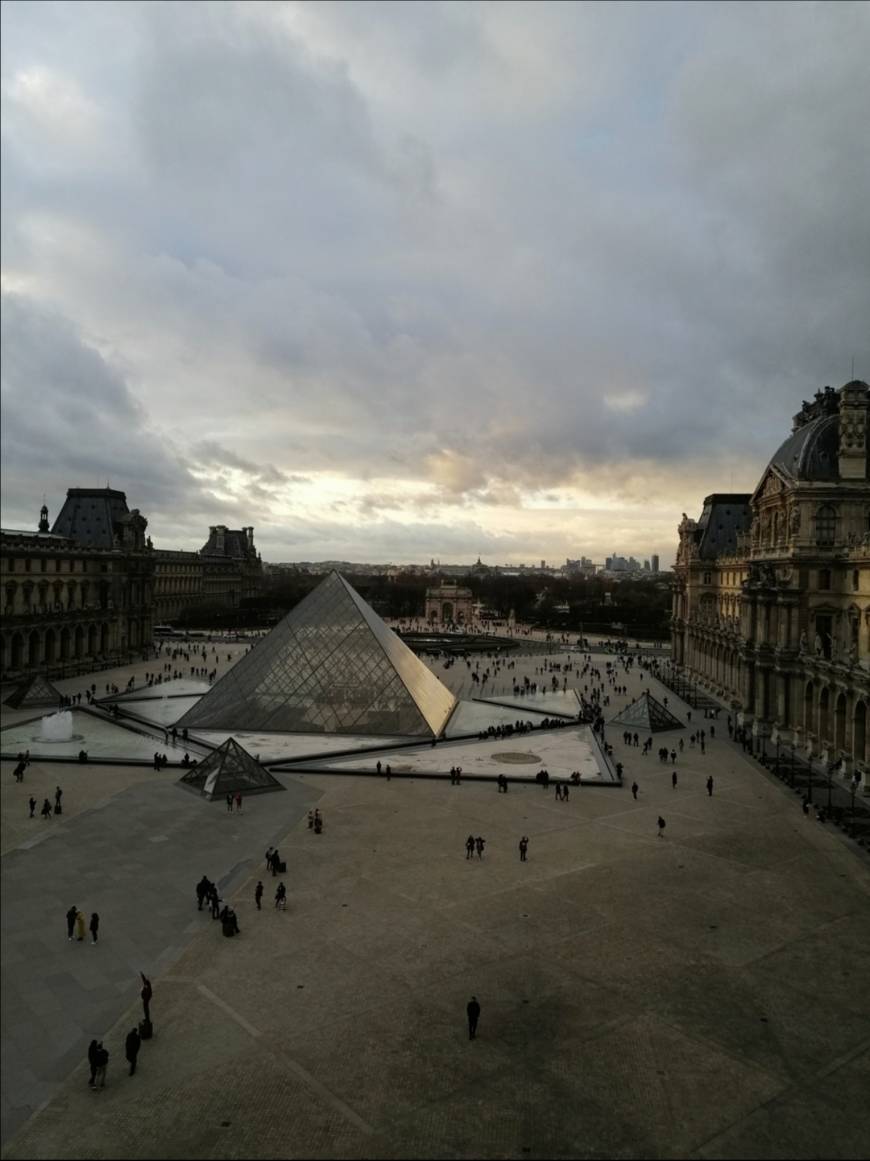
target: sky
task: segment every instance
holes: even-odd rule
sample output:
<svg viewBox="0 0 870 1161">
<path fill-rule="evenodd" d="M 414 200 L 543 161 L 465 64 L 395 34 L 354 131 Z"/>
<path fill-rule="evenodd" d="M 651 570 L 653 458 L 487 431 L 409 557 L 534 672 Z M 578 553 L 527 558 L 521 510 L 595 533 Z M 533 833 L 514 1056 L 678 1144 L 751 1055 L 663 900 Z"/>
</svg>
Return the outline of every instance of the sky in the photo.
<svg viewBox="0 0 870 1161">
<path fill-rule="evenodd" d="M 34 528 L 44 495 L 53 518 L 69 487 L 114 486 L 145 515 L 158 548 L 200 548 L 211 524 L 252 525 L 263 559 L 515 563 L 623 553 L 673 560 L 681 512 L 696 516 L 710 491 L 752 491 L 802 402 L 822 386 L 870 376 L 870 5 L 859 3 L 688 4 L 450 3 L 39 3 L 2 4 L 2 525 Z"/>
</svg>

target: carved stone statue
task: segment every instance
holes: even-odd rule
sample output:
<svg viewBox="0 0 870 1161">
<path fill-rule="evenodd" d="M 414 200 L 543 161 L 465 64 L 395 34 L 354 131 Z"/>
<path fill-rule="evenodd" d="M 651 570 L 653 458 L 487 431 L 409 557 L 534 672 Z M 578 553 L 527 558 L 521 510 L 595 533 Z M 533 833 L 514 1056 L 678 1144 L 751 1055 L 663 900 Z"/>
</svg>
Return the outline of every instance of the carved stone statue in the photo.
<svg viewBox="0 0 870 1161">
<path fill-rule="evenodd" d="M 823 656 L 823 645 L 821 636 L 816 632 L 814 640 L 814 651 L 816 656 L 819 657 Z"/>
<path fill-rule="evenodd" d="M 789 520 L 790 533 L 797 534 L 800 530 L 801 518 L 799 506 L 794 505 L 791 510 Z"/>
<path fill-rule="evenodd" d="M 808 637 L 805 630 L 801 632 L 799 642 L 799 652 L 805 655 L 808 651 Z"/>
</svg>

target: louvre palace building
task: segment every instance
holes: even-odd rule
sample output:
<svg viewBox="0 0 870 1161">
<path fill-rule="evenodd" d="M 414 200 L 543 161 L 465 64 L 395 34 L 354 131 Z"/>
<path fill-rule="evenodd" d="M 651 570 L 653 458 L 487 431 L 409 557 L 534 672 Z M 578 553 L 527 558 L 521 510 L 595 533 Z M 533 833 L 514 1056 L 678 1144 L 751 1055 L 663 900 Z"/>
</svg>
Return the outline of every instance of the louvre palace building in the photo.
<svg viewBox="0 0 870 1161">
<path fill-rule="evenodd" d="M 683 516 L 673 582 L 672 657 L 684 674 L 730 704 L 740 724 L 757 739 L 798 747 L 805 755 L 838 766 L 843 776 L 860 775 L 868 786 L 867 716 L 870 703 L 870 484 L 868 480 L 868 384 L 855 380 L 836 390 L 826 387 L 794 417 L 792 432 L 773 455 L 753 494 L 715 493 L 705 499 L 699 520 Z"/>
<path fill-rule="evenodd" d="M 253 526 L 234 531 L 222 525 L 211 527 L 208 541 L 200 551 L 182 552 L 156 549 L 146 534 L 148 522 L 138 509 L 129 509 L 124 491 L 108 488 L 71 488 L 53 525 L 43 504 L 37 530 L 0 529 L 0 588 L 3 598 L 3 616 L 0 625 L 0 681 L 15 681 L 35 673 L 57 678 L 129 660 L 153 644 L 153 625 L 178 617 L 184 610 L 199 605 L 233 608 L 262 590 L 262 563 L 254 545 Z"/>
</svg>

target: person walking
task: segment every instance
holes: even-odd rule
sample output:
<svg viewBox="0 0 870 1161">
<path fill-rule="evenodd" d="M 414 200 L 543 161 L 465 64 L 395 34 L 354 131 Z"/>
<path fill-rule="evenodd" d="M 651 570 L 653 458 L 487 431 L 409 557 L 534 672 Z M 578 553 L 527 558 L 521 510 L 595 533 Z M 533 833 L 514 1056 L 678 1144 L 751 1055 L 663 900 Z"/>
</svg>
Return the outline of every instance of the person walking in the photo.
<svg viewBox="0 0 870 1161">
<path fill-rule="evenodd" d="M 130 1065 L 129 1074 L 131 1077 L 135 1074 L 137 1059 L 141 1043 L 140 1034 L 135 1026 L 127 1035 L 125 1042 L 125 1056 Z"/>
<path fill-rule="evenodd" d="M 90 1071 L 89 1086 L 92 1090 L 95 1085 L 95 1081 L 97 1066 L 97 1059 L 100 1044 L 96 1039 L 92 1039 L 88 1048 L 88 1060 Z"/>
<path fill-rule="evenodd" d="M 68 941 L 72 941 L 73 939 L 75 923 L 78 912 L 78 908 L 74 905 L 66 912 L 66 917 L 68 936 Z"/>
<path fill-rule="evenodd" d="M 482 857 L 485 845 L 485 840 L 482 836 L 478 836 L 475 840 L 475 846 L 479 860 L 483 858 Z"/>
<path fill-rule="evenodd" d="M 473 857 L 475 846 L 475 840 L 473 835 L 469 834 L 465 842 L 466 854 L 466 859 L 470 859 Z"/>
<path fill-rule="evenodd" d="M 242 807 L 242 796 L 240 792 L 237 792 L 235 797 L 236 811 L 241 813 Z"/>
<path fill-rule="evenodd" d="M 98 935 L 100 920 L 98 913 L 94 912 L 91 917 L 89 927 L 92 939 L 92 945 L 96 945 L 98 941 Z"/>
<path fill-rule="evenodd" d="M 150 1021 L 150 1003 L 152 998 L 153 992 L 152 986 L 149 979 L 140 970 L 140 977 L 143 983 L 140 995 L 143 1005 L 144 1017 L 146 1021 Z"/>
<path fill-rule="evenodd" d="M 261 881 L 258 881 L 255 890 L 255 901 L 258 912 L 261 908 L 261 902 L 264 891 L 263 885 Z"/>
<path fill-rule="evenodd" d="M 29 800 L 29 809 L 30 813 L 29 816 L 31 819 L 35 817 L 35 810 L 37 803 L 36 799 L 31 796 Z"/>
<path fill-rule="evenodd" d="M 80 942 L 84 940 L 86 928 L 86 918 L 84 912 L 78 910 L 76 914 L 76 939 Z"/>
<path fill-rule="evenodd" d="M 519 842 L 520 861 L 524 862 L 527 861 L 527 852 L 529 840 L 527 836 L 522 836 Z"/>
<path fill-rule="evenodd" d="M 708 796 L 712 797 L 713 791 L 714 781 L 712 775 L 708 777 L 706 783 L 706 787 Z"/>
<path fill-rule="evenodd" d="M 639 789 L 638 785 L 636 781 L 634 781 L 631 786 L 631 790 L 634 800 L 637 800 L 638 791 Z"/>
<path fill-rule="evenodd" d="M 677 772 L 673 770 L 672 775 L 672 789 L 676 790 L 677 786 L 678 780 Z"/>
<path fill-rule="evenodd" d="M 658 833 L 659 838 L 663 837 L 663 833 L 666 825 L 666 823 L 663 817 L 659 816 L 657 821 Z"/>
<path fill-rule="evenodd" d="M 60 786 L 56 786 L 55 797 L 54 814 L 61 814 L 62 812 L 61 799 L 62 801 L 63 792 Z"/>
<path fill-rule="evenodd" d="M 481 1010 L 481 1007 L 475 995 L 473 995 L 467 1005 L 467 1014 L 469 1034 L 469 1040 L 476 1038 L 476 1033 Z"/>
<path fill-rule="evenodd" d="M 563 793 L 562 797 L 564 802 L 569 801 L 569 788 L 566 783 L 563 787 Z"/>
<path fill-rule="evenodd" d="M 94 1089 L 101 1089 L 105 1088 L 107 1068 L 109 1058 L 109 1053 L 100 1041 L 95 1053 L 95 1061 L 96 1063 Z"/>
<path fill-rule="evenodd" d="M 231 813 L 233 808 L 233 797 L 232 793 L 228 792 L 226 798 L 227 811 Z"/>
<path fill-rule="evenodd" d="M 46 819 L 51 818 L 52 814 L 52 808 L 48 798 L 45 798 L 41 811 L 42 817 Z"/>
<path fill-rule="evenodd" d="M 275 897 L 275 908 L 286 909 L 286 887 L 284 883 L 280 882 L 277 887 Z"/>
</svg>

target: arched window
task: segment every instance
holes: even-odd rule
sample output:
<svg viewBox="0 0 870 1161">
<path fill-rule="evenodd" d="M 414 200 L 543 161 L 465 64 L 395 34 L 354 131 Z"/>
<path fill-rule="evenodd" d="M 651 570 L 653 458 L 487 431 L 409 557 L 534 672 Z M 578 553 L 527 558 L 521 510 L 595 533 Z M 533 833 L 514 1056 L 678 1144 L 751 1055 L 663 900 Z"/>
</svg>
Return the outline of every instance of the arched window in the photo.
<svg viewBox="0 0 870 1161">
<path fill-rule="evenodd" d="M 820 569 L 818 575 L 818 588 L 821 590 L 829 590 L 831 586 L 831 571 L 827 569 Z"/>
<path fill-rule="evenodd" d="M 703 574 L 703 579 L 702 583 L 709 586 L 712 582 L 712 573 L 709 571 L 705 571 Z"/>
<path fill-rule="evenodd" d="M 831 505 L 821 505 L 816 514 L 816 540 L 818 545 L 827 546 L 833 545 L 836 541 L 837 513 L 835 508 Z"/>
</svg>

